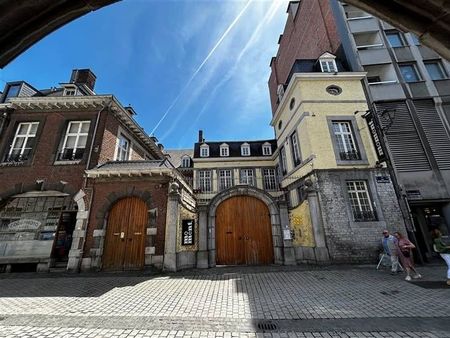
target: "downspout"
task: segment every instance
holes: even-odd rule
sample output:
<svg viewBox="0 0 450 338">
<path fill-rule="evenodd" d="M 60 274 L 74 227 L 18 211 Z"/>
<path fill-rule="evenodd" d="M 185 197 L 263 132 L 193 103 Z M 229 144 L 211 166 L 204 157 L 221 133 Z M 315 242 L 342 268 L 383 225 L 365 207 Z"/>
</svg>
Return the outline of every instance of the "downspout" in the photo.
<svg viewBox="0 0 450 338">
<path fill-rule="evenodd" d="M 101 114 L 106 108 L 110 108 L 112 103 L 111 99 L 108 104 L 103 106 L 98 112 L 95 124 L 94 129 L 93 135 L 89 150 L 88 157 L 85 170 L 88 170 L 91 160 L 93 150 L 96 137 Z M 81 271 L 81 266 L 84 253 L 84 249 L 86 240 L 86 235 L 90 217 L 90 213 L 92 206 L 94 194 L 94 185 L 93 183 L 91 190 L 87 212 L 88 212 L 86 222 L 86 226 L 85 233 L 83 238 L 82 249 L 80 254 L 80 258 L 78 264 L 77 271 Z M 88 179 L 86 173 L 84 175 L 84 182 L 82 187 L 83 191 L 87 189 L 87 183 Z"/>
</svg>

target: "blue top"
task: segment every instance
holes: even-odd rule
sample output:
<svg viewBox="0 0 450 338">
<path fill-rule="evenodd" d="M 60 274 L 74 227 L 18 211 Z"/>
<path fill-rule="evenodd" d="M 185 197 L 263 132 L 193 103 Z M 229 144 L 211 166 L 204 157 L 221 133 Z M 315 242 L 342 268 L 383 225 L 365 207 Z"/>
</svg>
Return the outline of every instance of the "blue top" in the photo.
<svg viewBox="0 0 450 338">
<path fill-rule="evenodd" d="M 396 237 L 392 235 L 387 236 L 389 237 L 383 237 L 382 242 L 382 243 L 384 250 L 385 253 L 390 256 L 393 252 L 394 256 L 396 253 L 396 249 L 397 243 L 398 241 Z"/>
</svg>

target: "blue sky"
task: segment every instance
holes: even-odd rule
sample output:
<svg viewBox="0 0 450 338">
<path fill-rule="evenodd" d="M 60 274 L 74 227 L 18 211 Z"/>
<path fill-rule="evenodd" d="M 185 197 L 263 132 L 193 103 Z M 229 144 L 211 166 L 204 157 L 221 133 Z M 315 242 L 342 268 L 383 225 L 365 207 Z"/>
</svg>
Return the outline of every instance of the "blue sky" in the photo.
<svg viewBox="0 0 450 338">
<path fill-rule="evenodd" d="M 125 0 L 87 15 L 65 26 L 39 42 L 0 71 L 0 87 L 4 86 L 5 81 L 25 80 L 37 88 L 48 88 L 69 80 L 72 68 L 91 68 L 97 76 L 96 94 L 113 94 L 125 105 L 131 104 L 138 114 L 136 119 L 149 134 L 153 132 L 166 148 L 190 148 L 197 139 L 198 130 L 203 128 L 206 140 L 240 140 L 273 138 L 273 130 L 269 125 L 271 113 L 267 82 L 270 74 L 269 61 L 276 54 L 278 37 L 282 33 L 287 16 L 286 11 L 288 0 L 261 0 L 239 1 L 210 0 L 164 1 Z"/>
</svg>

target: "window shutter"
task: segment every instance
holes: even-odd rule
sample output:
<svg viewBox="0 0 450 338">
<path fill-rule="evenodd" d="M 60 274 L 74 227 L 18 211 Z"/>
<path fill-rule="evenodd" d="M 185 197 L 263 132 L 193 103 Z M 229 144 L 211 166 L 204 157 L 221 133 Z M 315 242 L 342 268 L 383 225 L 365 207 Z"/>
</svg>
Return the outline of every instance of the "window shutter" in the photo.
<svg viewBox="0 0 450 338">
<path fill-rule="evenodd" d="M 426 136 L 428 142 L 431 148 L 434 157 L 440 170 L 450 169 L 450 139 L 435 107 L 433 100 L 420 100 L 414 102 L 419 119 Z"/>
<path fill-rule="evenodd" d="M 389 102 L 385 103 L 375 103 L 376 110 L 379 115 L 385 110 L 390 111 L 394 121 L 386 131 L 386 137 L 391 151 L 393 164 L 399 172 L 408 172 L 432 170 L 417 131 L 407 106 L 405 102 Z M 383 127 L 386 127 L 390 122 L 386 119 L 382 117 L 380 119 Z M 386 116 L 390 114 L 386 113 Z"/>
</svg>

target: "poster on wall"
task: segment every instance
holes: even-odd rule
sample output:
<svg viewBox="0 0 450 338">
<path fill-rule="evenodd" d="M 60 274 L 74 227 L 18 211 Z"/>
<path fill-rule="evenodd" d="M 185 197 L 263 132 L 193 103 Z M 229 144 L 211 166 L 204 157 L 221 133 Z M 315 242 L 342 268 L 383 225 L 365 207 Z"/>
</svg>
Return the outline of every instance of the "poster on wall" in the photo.
<svg viewBox="0 0 450 338">
<path fill-rule="evenodd" d="M 194 237 L 194 229 L 195 221 L 192 219 L 188 219 L 186 220 L 182 220 L 182 234 L 181 245 L 194 245 L 195 238 Z"/>
</svg>

